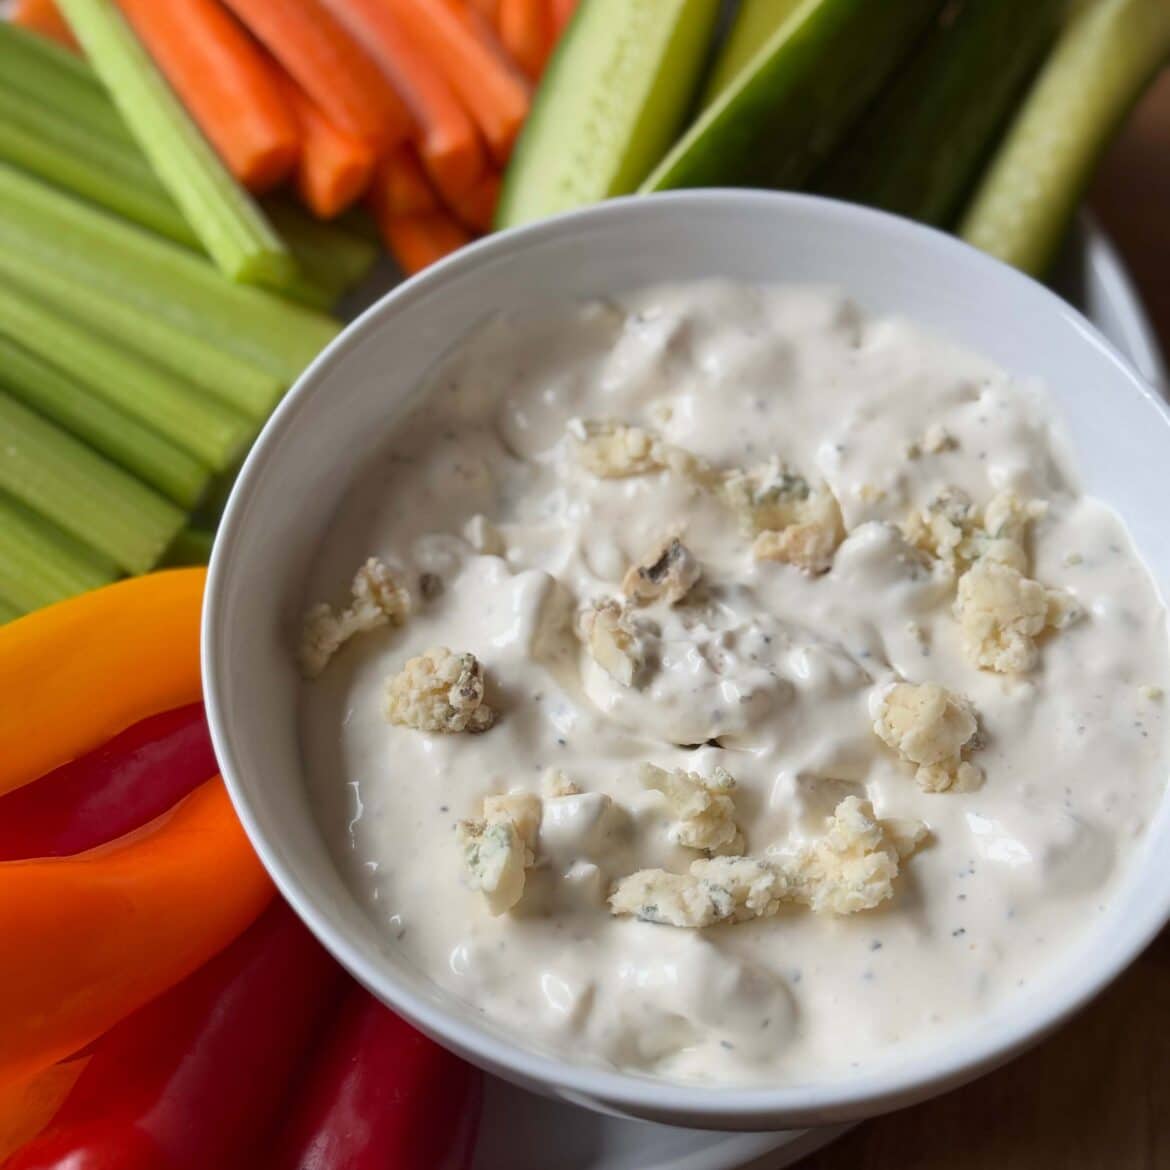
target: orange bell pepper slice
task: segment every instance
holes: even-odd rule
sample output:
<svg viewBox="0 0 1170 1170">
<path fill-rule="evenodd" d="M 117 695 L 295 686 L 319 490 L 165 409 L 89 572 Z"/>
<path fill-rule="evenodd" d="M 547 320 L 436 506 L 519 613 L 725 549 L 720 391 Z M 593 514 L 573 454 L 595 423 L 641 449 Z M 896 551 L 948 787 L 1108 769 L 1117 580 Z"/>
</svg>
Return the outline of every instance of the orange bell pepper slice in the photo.
<svg viewBox="0 0 1170 1170">
<path fill-rule="evenodd" d="M 199 627 L 206 570 L 195 568 L 153 573 L 124 581 L 63 601 L 0 627 L 0 793 L 19 787 L 104 743 L 131 724 L 155 714 L 200 700 Z"/>
<path fill-rule="evenodd" d="M 77 856 L 0 862 L 0 1089 L 80 1050 L 113 1024 L 183 978 L 234 939 L 260 914 L 274 892 L 237 819 L 221 779 L 207 782 L 165 814 L 129 836 Z"/>
</svg>

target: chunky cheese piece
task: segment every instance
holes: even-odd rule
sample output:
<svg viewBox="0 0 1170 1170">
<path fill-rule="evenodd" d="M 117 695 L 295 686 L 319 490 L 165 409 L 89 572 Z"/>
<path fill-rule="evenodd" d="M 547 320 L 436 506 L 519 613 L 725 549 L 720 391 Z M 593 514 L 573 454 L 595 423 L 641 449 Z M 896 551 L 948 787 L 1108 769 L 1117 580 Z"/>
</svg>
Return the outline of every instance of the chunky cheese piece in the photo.
<svg viewBox="0 0 1170 1170">
<path fill-rule="evenodd" d="M 618 882 L 610 895 L 609 906 L 613 915 L 635 917 L 647 922 L 684 928 L 700 929 L 727 920 L 733 914 L 734 904 L 730 897 L 691 874 L 676 874 L 660 869 L 645 869 L 629 875 Z"/>
<path fill-rule="evenodd" d="M 759 859 L 743 856 L 723 856 L 695 861 L 690 868 L 691 877 L 698 879 L 721 905 L 730 904 L 730 910 L 723 916 L 737 922 L 773 916 L 783 904 L 794 897 L 793 885 L 785 868 Z"/>
<path fill-rule="evenodd" d="M 1061 629 L 1075 621 L 1082 613 L 1072 596 L 1063 591 L 1049 589 L 1009 565 L 991 561 L 981 561 L 959 578 L 954 613 L 959 622 L 966 654 L 977 667 L 1004 673 L 1024 673 L 1034 668 L 1038 655 L 1037 638 L 1048 628 Z"/>
<path fill-rule="evenodd" d="M 870 802 L 852 795 L 837 805 L 826 834 L 814 844 L 800 851 L 787 869 L 796 899 L 808 905 L 814 912 L 844 915 L 872 909 L 892 897 L 903 849 L 914 847 L 926 837 L 925 826 L 909 827 L 900 822 L 895 839 L 875 816 Z"/>
<path fill-rule="evenodd" d="M 926 507 L 910 516 L 902 528 L 908 542 L 957 573 L 981 559 L 1009 565 L 1023 573 L 1028 571 L 1027 541 L 1030 523 L 1044 514 L 1045 506 L 1042 501 L 1025 501 L 1010 491 L 1000 492 L 991 499 L 981 514 L 966 493 L 957 487 L 947 487 L 937 494 Z"/>
<path fill-rule="evenodd" d="M 370 557 L 358 571 L 352 583 L 350 605 L 337 610 L 324 603 L 313 606 L 305 616 L 298 655 L 301 668 L 306 677 L 313 678 L 321 674 L 332 658 L 349 639 L 359 634 L 387 626 L 401 626 L 411 611 L 409 593 L 378 558 Z"/>
<path fill-rule="evenodd" d="M 968 700 L 936 684 L 897 683 L 876 691 L 870 700 L 874 732 L 906 761 L 916 766 L 916 779 L 923 791 L 969 790 L 978 786 L 982 779 L 981 769 L 963 759 L 963 754 L 977 746 L 978 726 L 974 710 Z"/>
<path fill-rule="evenodd" d="M 636 629 L 625 607 L 615 599 L 604 599 L 595 602 L 578 616 L 578 634 L 594 660 L 616 681 L 627 688 L 635 686 L 645 665 L 645 653 L 638 638 Z"/>
<path fill-rule="evenodd" d="M 734 471 L 726 476 L 722 488 L 723 497 L 736 513 L 745 532 L 754 537 L 752 552 L 755 559 L 789 563 L 813 574 L 825 572 L 831 565 L 834 552 L 845 535 L 839 505 L 826 483 L 811 485 L 807 479 L 791 471 L 777 460 L 750 472 Z"/>
<path fill-rule="evenodd" d="M 817 913 L 846 915 L 872 909 L 893 896 L 900 865 L 927 837 L 926 826 L 916 821 L 878 821 L 869 802 L 853 795 L 838 803 L 825 834 L 813 844 L 768 858 L 725 856 L 694 861 L 685 875 L 657 869 L 641 870 L 617 881 L 609 900 L 611 913 L 679 927 L 694 928 L 773 916 L 785 902 L 805 905 Z"/>
<path fill-rule="evenodd" d="M 638 563 L 630 567 L 622 581 L 622 593 L 637 605 L 663 600 L 668 604 L 675 605 L 684 600 L 701 578 L 702 572 L 699 562 L 677 537 L 672 537 L 658 545 Z"/>
<path fill-rule="evenodd" d="M 681 769 L 667 770 L 645 763 L 638 773 L 643 787 L 661 792 L 667 799 L 677 817 L 672 833 L 674 840 L 685 847 L 712 852 L 743 852 L 743 838 L 735 822 L 735 806 L 731 795 L 736 785 L 734 778 L 722 768 L 716 768 L 710 779 Z"/>
<path fill-rule="evenodd" d="M 489 795 L 483 799 L 483 818 L 488 825 L 506 821 L 511 823 L 516 829 L 527 850 L 532 854 L 535 850 L 542 818 L 542 799 L 534 794 L 523 792 Z"/>
<path fill-rule="evenodd" d="M 391 677 L 386 686 L 384 713 L 390 722 L 424 731 L 442 733 L 478 733 L 488 730 L 495 722 L 495 712 L 484 700 L 484 679 L 482 667 L 474 655 L 467 653 L 456 654 L 445 647 L 435 647 L 408 661 L 401 672 Z"/>
<path fill-rule="evenodd" d="M 471 888 L 482 892 L 490 912 L 497 917 L 513 909 L 523 896 L 526 870 L 534 864 L 534 850 L 541 817 L 540 799 L 527 793 L 485 797 L 482 818 L 460 821 L 456 830 Z"/>
</svg>

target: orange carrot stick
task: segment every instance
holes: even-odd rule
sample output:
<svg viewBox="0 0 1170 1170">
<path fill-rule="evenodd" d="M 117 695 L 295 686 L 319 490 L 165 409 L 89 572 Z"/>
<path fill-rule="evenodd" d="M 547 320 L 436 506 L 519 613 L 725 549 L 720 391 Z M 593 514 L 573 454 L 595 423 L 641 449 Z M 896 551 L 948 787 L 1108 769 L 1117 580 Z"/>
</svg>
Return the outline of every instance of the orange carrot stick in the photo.
<svg viewBox="0 0 1170 1170">
<path fill-rule="evenodd" d="M 540 77 L 552 40 L 546 21 L 547 15 L 544 0 L 500 0 L 497 24 L 502 45 L 523 72 L 534 80 Z"/>
<path fill-rule="evenodd" d="M 505 162 L 528 112 L 530 101 L 529 88 L 523 78 L 507 65 L 482 31 L 482 21 L 478 13 L 461 7 L 457 0 L 383 0 L 400 18 L 403 26 L 422 52 L 441 70 L 479 126 L 497 163 Z"/>
<path fill-rule="evenodd" d="M 336 17 L 367 50 L 405 100 L 419 127 L 418 150 L 431 178 L 446 199 L 453 200 L 466 193 L 483 175 L 487 164 L 485 149 L 476 125 L 440 70 L 422 53 L 402 25 L 397 15 L 380 0 L 325 0 Z"/>
<path fill-rule="evenodd" d="M 182 101 L 235 177 L 253 192 L 266 191 L 285 179 L 291 172 L 300 151 L 300 137 L 296 121 L 284 98 L 273 66 L 229 13 L 213 0 L 117 0 L 120 8 Z"/>
<path fill-rule="evenodd" d="M 380 223 L 387 216 L 411 215 L 438 209 L 437 197 L 424 171 L 415 148 L 407 143 L 378 163 L 369 194 L 370 211 Z"/>
<path fill-rule="evenodd" d="M 564 32 L 574 13 L 577 6 L 578 0 L 549 0 L 553 30 L 553 36 L 554 44 Z"/>
<path fill-rule="evenodd" d="M 369 143 L 337 128 L 310 97 L 301 90 L 291 78 L 282 77 L 285 95 L 298 123 L 302 145 L 295 176 L 297 190 L 306 206 L 319 218 L 330 219 L 353 204 L 367 190 L 374 172 L 375 154 Z"/>
<path fill-rule="evenodd" d="M 492 229 L 492 225 L 501 187 L 501 174 L 494 171 L 484 177 L 480 182 L 452 206 L 457 217 L 465 226 L 479 233 L 487 233 Z"/>
<path fill-rule="evenodd" d="M 407 139 L 411 131 L 410 112 L 368 54 L 330 14 L 320 0 L 228 0 L 227 4 L 282 65 L 334 125 L 346 133 L 368 142 L 375 150 L 389 149 Z"/>
<path fill-rule="evenodd" d="M 399 265 L 407 275 L 412 275 L 456 250 L 470 241 L 470 235 L 453 217 L 442 211 L 433 211 L 410 215 L 384 215 L 379 223 L 384 241 Z"/>
<path fill-rule="evenodd" d="M 16 0 L 11 11 L 11 19 L 13 23 L 53 40 L 75 52 L 80 52 L 80 47 L 67 23 L 61 15 L 53 0 Z"/>
</svg>

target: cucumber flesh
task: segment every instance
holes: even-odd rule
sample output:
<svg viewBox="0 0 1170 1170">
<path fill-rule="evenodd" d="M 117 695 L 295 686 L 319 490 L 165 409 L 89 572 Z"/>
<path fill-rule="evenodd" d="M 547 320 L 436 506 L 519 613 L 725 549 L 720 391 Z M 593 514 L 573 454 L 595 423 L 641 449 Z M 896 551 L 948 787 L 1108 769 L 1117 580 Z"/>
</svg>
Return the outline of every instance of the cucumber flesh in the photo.
<svg viewBox="0 0 1170 1170">
<path fill-rule="evenodd" d="M 1043 276 L 1053 262 L 1097 162 L 1121 122 L 1170 55 L 1170 0 L 1096 0 L 1079 9 L 1039 74 L 978 187 L 960 223 L 959 234 L 970 243 L 1033 275 Z"/>
<path fill-rule="evenodd" d="M 951 224 L 996 139 L 1056 35 L 1066 0 L 968 0 L 941 13 L 911 58 L 812 184 L 821 193 L 870 205 L 939 226 Z"/>
<path fill-rule="evenodd" d="M 803 0 L 741 0 L 728 33 L 709 74 L 702 102 L 703 109 L 712 103 L 752 60 L 776 30 L 800 4 Z"/>
<path fill-rule="evenodd" d="M 671 144 L 693 100 L 715 31 L 719 0 L 582 0 L 543 80 L 508 169 L 496 217 L 496 227 L 509 227 L 634 191 Z"/>
<path fill-rule="evenodd" d="M 897 64 L 904 59 L 938 7 L 938 0 L 804 0 L 771 36 L 745 68 L 703 113 L 642 185 L 643 193 L 682 187 L 726 186 L 799 187 L 836 145 Z"/>
</svg>

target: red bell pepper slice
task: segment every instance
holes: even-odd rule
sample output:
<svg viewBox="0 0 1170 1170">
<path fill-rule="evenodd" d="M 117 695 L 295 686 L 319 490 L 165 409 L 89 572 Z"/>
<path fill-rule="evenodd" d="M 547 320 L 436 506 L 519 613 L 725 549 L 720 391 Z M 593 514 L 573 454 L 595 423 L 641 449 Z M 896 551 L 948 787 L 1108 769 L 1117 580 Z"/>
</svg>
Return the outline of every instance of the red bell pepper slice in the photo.
<svg viewBox="0 0 1170 1170">
<path fill-rule="evenodd" d="M 249 1164 L 241 1160 L 271 1126 L 299 1067 L 320 1028 L 322 1014 L 339 985 L 340 970 L 283 903 L 276 904 L 233 944 L 188 978 L 113 1028 L 93 1046 L 90 1060 L 47 1132 L 15 1154 L 4 1170 L 224 1170 Z"/>
<path fill-rule="evenodd" d="M 127 729 L 96 750 L 59 767 L 30 784 L 0 796 L 0 861 L 77 854 L 126 834 L 162 814 L 218 771 L 201 702 L 149 717 Z"/>
<path fill-rule="evenodd" d="M 290 1123 L 277 1140 L 275 1156 L 267 1163 L 271 1170 L 466 1170 L 472 1162 L 482 1100 L 482 1073 L 426 1038 L 359 987 L 352 988 L 293 1103 Z"/>
</svg>

